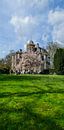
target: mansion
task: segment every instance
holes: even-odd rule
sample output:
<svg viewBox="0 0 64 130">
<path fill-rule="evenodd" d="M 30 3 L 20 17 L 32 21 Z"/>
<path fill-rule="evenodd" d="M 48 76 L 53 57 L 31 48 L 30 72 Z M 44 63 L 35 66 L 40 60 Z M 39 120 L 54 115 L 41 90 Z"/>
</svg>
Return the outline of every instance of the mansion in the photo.
<svg viewBox="0 0 64 130">
<path fill-rule="evenodd" d="M 22 74 L 26 73 L 27 74 L 28 73 L 33 74 L 31 73 L 36 73 L 37 74 L 42 73 L 47 70 L 49 70 L 50 66 L 50 58 L 48 53 L 46 49 L 40 47 L 38 43 L 36 44 L 31 40 L 32 41 L 27 42 L 26 47 L 26 51 L 23 51 L 20 49 L 21 50 L 12 55 L 12 60 L 11 71 L 14 73 L 24 73 Z"/>
</svg>

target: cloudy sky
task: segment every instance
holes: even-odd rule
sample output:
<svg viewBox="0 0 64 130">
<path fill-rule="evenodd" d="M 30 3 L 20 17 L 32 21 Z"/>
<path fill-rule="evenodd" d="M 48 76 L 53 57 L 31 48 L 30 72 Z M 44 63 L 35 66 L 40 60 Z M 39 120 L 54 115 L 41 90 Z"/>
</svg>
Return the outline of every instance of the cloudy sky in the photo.
<svg viewBox="0 0 64 130">
<path fill-rule="evenodd" d="M 46 46 L 47 42 L 52 41 L 58 42 L 62 45 L 64 45 L 64 0 L 0 0 L 0 58 L 5 57 L 5 55 L 9 53 L 10 50 L 15 50 L 15 51 L 20 49 L 21 47 L 23 50 L 26 43 L 26 41 L 31 40 L 36 41 L 34 42 L 39 42 L 42 47 Z"/>
</svg>

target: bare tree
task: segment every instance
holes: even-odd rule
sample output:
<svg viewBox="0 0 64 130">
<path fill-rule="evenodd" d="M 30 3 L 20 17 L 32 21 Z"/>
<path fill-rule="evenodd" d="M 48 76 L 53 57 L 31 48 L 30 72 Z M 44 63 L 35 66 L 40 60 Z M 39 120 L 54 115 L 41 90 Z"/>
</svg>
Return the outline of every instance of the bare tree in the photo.
<svg viewBox="0 0 64 130">
<path fill-rule="evenodd" d="M 57 42 L 49 42 L 47 46 L 47 50 L 50 56 L 50 66 L 52 70 L 54 67 L 54 56 L 55 54 L 57 49 L 61 47 L 60 46 Z"/>
</svg>

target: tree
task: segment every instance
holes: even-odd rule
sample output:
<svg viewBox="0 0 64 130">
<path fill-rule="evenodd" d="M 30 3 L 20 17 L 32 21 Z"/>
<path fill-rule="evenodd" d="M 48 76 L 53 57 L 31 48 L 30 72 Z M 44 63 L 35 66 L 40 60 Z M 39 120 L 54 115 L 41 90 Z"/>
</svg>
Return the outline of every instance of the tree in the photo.
<svg viewBox="0 0 64 130">
<path fill-rule="evenodd" d="M 9 54 L 6 56 L 4 60 L 7 68 L 10 72 L 11 69 L 11 62 L 12 56 L 14 53 L 14 51 L 12 49 Z"/>
<path fill-rule="evenodd" d="M 20 68 L 22 68 L 27 72 L 33 73 L 37 73 L 37 71 L 38 69 L 38 72 L 39 74 L 41 70 L 40 70 L 39 66 L 41 66 L 41 58 L 38 58 L 38 55 L 40 54 L 34 53 L 34 54 L 30 52 L 28 53 L 23 53 L 22 55 L 23 59 L 20 63 L 19 69 Z M 20 66 L 21 66 L 22 67 L 20 67 Z M 37 69 L 36 69 L 36 68 L 37 68 Z"/>
<path fill-rule="evenodd" d="M 61 47 L 60 46 L 57 42 L 49 42 L 47 46 L 47 48 L 50 58 L 50 68 L 53 69 L 54 69 L 54 54 L 55 54 L 57 49 Z"/>
<path fill-rule="evenodd" d="M 0 62 L 0 74 L 10 73 L 9 72 L 9 71 L 5 63 L 4 59 L 1 59 Z"/>
<path fill-rule="evenodd" d="M 54 64 L 55 70 L 57 74 L 64 74 L 64 49 L 61 48 L 57 49 L 57 50 L 54 56 Z"/>
<path fill-rule="evenodd" d="M 0 73 L 9 73 L 11 69 L 11 59 L 12 55 L 14 52 L 15 51 L 10 51 L 10 52 L 5 58 L 0 60 Z"/>
</svg>

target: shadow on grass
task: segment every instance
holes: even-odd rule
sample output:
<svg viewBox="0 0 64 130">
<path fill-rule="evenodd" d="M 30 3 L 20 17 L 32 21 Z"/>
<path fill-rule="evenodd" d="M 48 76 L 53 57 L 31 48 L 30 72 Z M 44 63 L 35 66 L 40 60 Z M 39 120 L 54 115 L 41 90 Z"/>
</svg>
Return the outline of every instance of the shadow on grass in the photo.
<svg viewBox="0 0 64 130">
<path fill-rule="evenodd" d="M 30 81 L 35 80 L 40 80 L 41 78 L 41 76 L 37 75 L 39 76 L 33 75 L 1 75 L 0 77 L 0 81 L 14 81 L 12 80 L 17 81 L 21 81 L 25 80 L 24 81 L 28 80 L 32 80 Z M 42 78 L 45 79 L 45 77 Z"/>
<path fill-rule="evenodd" d="M 40 94 L 53 93 L 60 93 L 58 94 L 64 93 L 63 89 L 53 90 L 54 89 L 50 90 L 43 90 L 39 91 L 35 92 L 37 91 L 33 92 L 19 92 L 15 93 L 7 92 L 1 92 L 0 94 L 0 98 L 8 97 L 15 96 L 21 96 L 19 97 L 26 96 L 30 96 Z"/>
<path fill-rule="evenodd" d="M 6 109 L 4 111 L 4 108 L 2 108 L 2 112 L 5 114 L 2 116 L 2 119 L 0 116 L 0 130 L 64 130 L 64 129 L 59 126 L 56 122 L 55 119 L 47 116 L 43 116 L 35 112 L 34 113 L 33 104 L 25 104 L 22 109 L 17 109 L 19 110 L 15 109 L 10 109 L 12 110 Z M 14 112 L 16 113 L 16 117 L 15 118 L 10 118 L 9 115 L 10 114 L 12 114 L 12 116 L 10 117 L 14 117 L 13 116 L 12 111 L 14 114 Z M 20 119 L 19 117 L 17 121 L 17 115 L 19 116 L 20 114 Z M 3 116 L 5 115 L 6 112 L 6 116 Z"/>
</svg>

